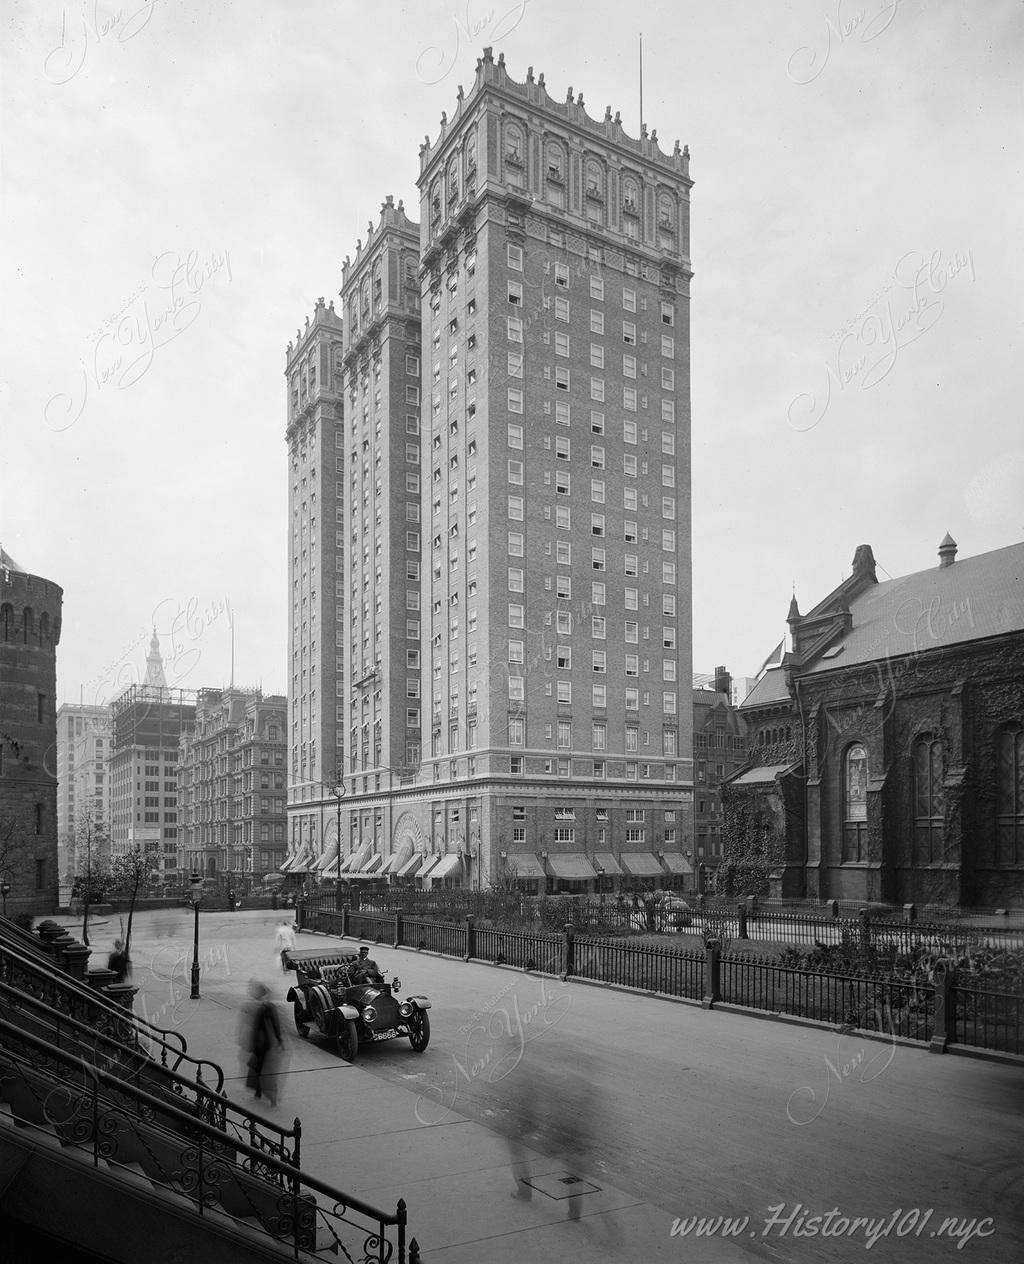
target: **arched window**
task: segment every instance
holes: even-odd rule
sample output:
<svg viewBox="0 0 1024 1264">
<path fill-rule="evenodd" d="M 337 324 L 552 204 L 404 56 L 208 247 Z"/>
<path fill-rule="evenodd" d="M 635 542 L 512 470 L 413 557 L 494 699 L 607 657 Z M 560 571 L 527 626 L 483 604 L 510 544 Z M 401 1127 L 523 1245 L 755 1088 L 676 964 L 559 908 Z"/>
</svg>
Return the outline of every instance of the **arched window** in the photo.
<svg viewBox="0 0 1024 1264">
<path fill-rule="evenodd" d="M 4 603 L 0 608 L 0 634 L 5 642 L 10 640 L 13 630 L 14 615 L 13 606 L 8 603 Z"/>
<path fill-rule="evenodd" d="M 1024 865 L 1024 729 L 1018 726 L 1003 731 L 997 735 L 996 764 L 996 863 L 1000 865 Z"/>
<path fill-rule="evenodd" d="M 33 610 L 29 607 L 25 607 L 23 611 L 23 643 L 28 645 L 34 618 Z"/>
<path fill-rule="evenodd" d="M 914 812 L 914 858 L 916 864 L 934 864 L 942 861 L 944 849 L 944 791 L 941 741 L 929 735 L 923 735 L 914 742 L 912 753 Z"/>
<path fill-rule="evenodd" d="M 675 199 L 667 193 L 660 193 L 658 200 L 658 225 L 659 245 L 664 248 L 670 248 L 674 246 L 675 240 L 677 217 L 677 209 Z"/>
<path fill-rule="evenodd" d="M 505 127 L 503 172 L 505 181 L 509 184 L 518 187 L 523 187 L 525 163 L 525 141 L 523 132 L 518 126 L 511 124 Z"/>
<path fill-rule="evenodd" d="M 559 207 L 564 207 L 566 196 L 565 189 L 567 177 L 567 163 L 564 147 L 559 142 L 549 142 L 545 148 L 544 176 L 546 199 Z"/>
<path fill-rule="evenodd" d="M 458 158 L 453 156 L 447 165 L 446 174 L 446 189 L 448 206 L 450 210 L 458 202 L 460 194 L 460 186 L 458 164 Z"/>
<path fill-rule="evenodd" d="M 40 615 L 39 626 L 39 639 L 40 645 L 48 644 L 50 631 L 49 618 L 48 613 L 44 612 Z"/>
<path fill-rule="evenodd" d="M 843 763 L 843 863 L 860 863 L 866 860 L 868 759 L 865 747 L 858 743 L 847 748 Z"/>
</svg>

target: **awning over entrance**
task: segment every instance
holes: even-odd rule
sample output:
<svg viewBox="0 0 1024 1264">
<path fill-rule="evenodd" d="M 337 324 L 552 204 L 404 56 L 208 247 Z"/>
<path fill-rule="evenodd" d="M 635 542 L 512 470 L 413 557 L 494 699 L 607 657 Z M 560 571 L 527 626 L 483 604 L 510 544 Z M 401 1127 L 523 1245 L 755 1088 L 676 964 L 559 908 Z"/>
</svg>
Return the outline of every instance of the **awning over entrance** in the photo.
<svg viewBox="0 0 1024 1264">
<path fill-rule="evenodd" d="M 682 853 L 666 851 L 661 858 L 663 863 L 670 873 L 680 875 L 693 875 L 693 869 L 691 863 Z"/>
<path fill-rule="evenodd" d="M 439 880 L 453 876 L 457 873 L 461 873 L 462 865 L 461 856 L 457 853 L 448 853 L 442 857 L 429 873 L 432 880 Z"/>
<path fill-rule="evenodd" d="M 633 876 L 644 877 L 656 876 L 663 877 L 665 873 L 657 857 L 651 853 L 622 853 L 620 857 L 621 864 L 627 873 Z"/>
<path fill-rule="evenodd" d="M 380 853 L 374 853 L 363 862 L 359 869 L 350 871 L 346 876 L 354 880 L 363 879 L 376 878 L 380 876 L 379 870 L 382 858 Z"/>
<path fill-rule="evenodd" d="M 364 844 L 361 848 L 351 854 L 339 867 L 339 873 L 348 874 L 361 869 L 370 852 L 370 848 L 369 844 Z"/>
<path fill-rule="evenodd" d="M 406 877 L 414 875 L 420 867 L 424 858 L 422 854 L 418 853 L 412 856 L 397 872 L 397 877 Z"/>
<path fill-rule="evenodd" d="M 440 858 L 436 855 L 432 855 L 425 858 L 423 865 L 416 876 L 419 878 L 423 878 L 429 875 L 436 866 Z"/>
<path fill-rule="evenodd" d="M 514 869 L 514 878 L 519 879 L 542 879 L 546 877 L 545 871 L 538 857 L 533 853 L 509 853 L 506 858 L 510 867 Z"/>
<path fill-rule="evenodd" d="M 283 872 L 297 873 L 309 871 L 310 849 L 308 844 L 299 849 L 291 859 L 286 861 L 282 868 Z"/>
<path fill-rule="evenodd" d="M 549 853 L 547 857 L 547 864 L 553 876 L 563 879 L 572 880 L 594 880 L 597 875 L 587 856 L 581 853 Z"/>
<path fill-rule="evenodd" d="M 595 853 L 594 858 L 595 869 L 599 867 L 604 870 L 605 876 L 622 876 L 623 871 L 619 864 L 612 853 Z"/>
<path fill-rule="evenodd" d="M 407 842 L 390 856 L 384 863 L 381 869 L 381 875 L 390 874 L 395 875 L 407 863 L 412 854 L 412 844 Z"/>
<path fill-rule="evenodd" d="M 336 843 L 328 847 L 316 864 L 316 869 L 322 873 L 337 863 L 338 855 L 338 847 Z"/>
</svg>

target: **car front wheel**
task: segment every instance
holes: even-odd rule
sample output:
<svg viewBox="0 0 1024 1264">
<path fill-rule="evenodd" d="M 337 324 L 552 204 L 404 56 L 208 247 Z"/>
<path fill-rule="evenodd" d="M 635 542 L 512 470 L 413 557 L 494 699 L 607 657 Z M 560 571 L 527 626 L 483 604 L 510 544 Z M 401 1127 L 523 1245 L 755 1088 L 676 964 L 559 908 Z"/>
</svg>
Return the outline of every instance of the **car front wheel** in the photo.
<svg viewBox="0 0 1024 1264">
<path fill-rule="evenodd" d="M 425 1051 L 428 1045 L 430 1036 L 430 1026 L 428 1013 L 424 1010 L 417 1009 L 409 1019 L 410 1031 L 410 1043 L 413 1050 L 419 1053 Z"/>
<path fill-rule="evenodd" d="M 293 1001 L 293 1010 L 295 1026 L 297 1031 L 300 1036 L 304 1037 L 308 1035 L 309 1026 L 304 1017 L 304 1009 L 299 1001 Z"/>
<path fill-rule="evenodd" d="M 358 1037 L 355 1022 L 350 1019 L 342 1023 L 337 1035 L 337 1049 L 340 1056 L 348 1062 L 352 1063 L 356 1060 L 358 1047 Z"/>
</svg>

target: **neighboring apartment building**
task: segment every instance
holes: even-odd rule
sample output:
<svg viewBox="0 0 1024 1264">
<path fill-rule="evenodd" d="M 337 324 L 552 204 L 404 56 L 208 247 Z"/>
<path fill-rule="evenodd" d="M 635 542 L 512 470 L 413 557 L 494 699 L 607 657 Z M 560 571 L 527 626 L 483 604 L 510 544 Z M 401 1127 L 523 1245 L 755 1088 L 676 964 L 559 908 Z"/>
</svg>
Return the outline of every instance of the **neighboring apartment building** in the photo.
<svg viewBox="0 0 1024 1264">
<path fill-rule="evenodd" d="M 335 421 L 335 440 L 344 444 L 347 476 L 337 489 L 337 517 L 348 494 L 347 606 L 334 630 L 349 656 L 338 716 L 348 707 L 340 872 L 407 872 L 478 888 L 505 866 L 549 889 L 592 889 L 600 876 L 657 882 L 684 872 L 683 829 L 692 808 L 690 595 L 689 200 L 688 153 L 662 153 L 654 133 L 629 138 L 617 117 L 589 118 L 580 99 L 555 102 L 531 72 L 517 84 L 486 49 L 472 90 L 421 153 L 419 389 L 414 381 L 413 227 L 391 202 L 345 275 L 344 390 L 347 428 Z M 292 723 L 292 770 L 303 780 Z M 302 619 L 293 578 L 292 629 Z M 293 566 L 301 581 L 301 557 L 293 546 Z"/>
<path fill-rule="evenodd" d="M 24 571 L 7 553 L 0 548 L 0 881 L 5 889 L 2 902 L 8 916 L 55 911 L 58 898 L 56 736 L 56 648 L 60 640 L 63 590 L 57 584 Z"/>
<path fill-rule="evenodd" d="M 140 848 L 151 856 L 154 881 L 177 885 L 181 882 L 179 800 L 177 775 L 180 737 L 195 725 L 195 692 L 167 687 L 157 637 L 154 629 L 144 684 L 129 687 L 111 705 L 113 729 L 110 774 L 111 850 L 113 858 Z"/>
<path fill-rule="evenodd" d="M 58 784 L 57 814 L 59 875 L 62 905 L 70 898 L 71 881 L 86 864 L 85 855 L 79 855 L 83 831 L 100 827 L 99 835 L 109 841 L 110 815 L 110 775 L 109 764 L 112 736 L 112 718 L 110 706 L 64 703 L 56 714 L 57 734 L 56 765 Z"/>
<path fill-rule="evenodd" d="M 185 870 L 233 884 L 241 891 L 267 873 L 279 870 L 286 855 L 286 764 L 287 702 L 283 696 L 263 696 L 259 690 L 228 689 L 201 689 L 197 694 L 195 728 L 181 735 L 179 768 L 181 850 Z"/>
<path fill-rule="evenodd" d="M 325 841 L 320 831 L 326 796 L 337 786 L 343 761 L 345 682 L 343 647 L 345 600 L 345 509 L 342 371 L 342 323 L 333 308 L 321 299 L 287 350 L 288 414 L 289 619 L 288 770 L 287 808 L 290 858 L 303 863 L 319 853 Z"/>
<path fill-rule="evenodd" d="M 694 885 L 697 891 L 706 891 L 713 883 L 713 870 L 721 861 L 723 854 L 723 822 L 722 783 L 745 766 L 747 759 L 747 745 L 744 722 L 732 700 L 734 681 L 725 667 L 719 666 L 712 675 L 694 678 L 710 681 L 710 687 L 693 687 L 693 733 L 695 776 L 693 824 L 694 856 Z"/>
</svg>

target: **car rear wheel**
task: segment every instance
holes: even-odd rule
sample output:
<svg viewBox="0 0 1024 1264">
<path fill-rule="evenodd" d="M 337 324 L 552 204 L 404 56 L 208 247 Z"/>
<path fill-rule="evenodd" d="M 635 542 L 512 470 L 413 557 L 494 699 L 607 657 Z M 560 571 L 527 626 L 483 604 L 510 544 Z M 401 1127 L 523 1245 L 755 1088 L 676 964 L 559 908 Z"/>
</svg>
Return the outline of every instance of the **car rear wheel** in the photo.
<svg viewBox="0 0 1024 1264">
<path fill-rule="evenodd" d="M 430 1036 L 430 1026 L 428 1013 L 424 1010 L 417 1009 L 409 1019 L 410 1031 L 410 1043 L 413 1050 L 420 1053 L 426 1050 Z"/>
<path fill-rule="evenodd" d="M 307 1036 L 309 1028 L 308 1024 L 304 1019 L 304 1010 L 300 1002 L 296 1000 L 293 1003 L 293 1010 L 295 1026 L 299 1035 L 303 1037 Z"/>
<path fill-rule="evenodd" d="M 344 1020 L 341 1025 L 337 1034 L 337 1049 L 340 1056 L 345 1060 L 351 1063 L 356 1060 L 358 1047 L 358 1037 L 355 1022 L 351 1020 Z"/>
</svg>

